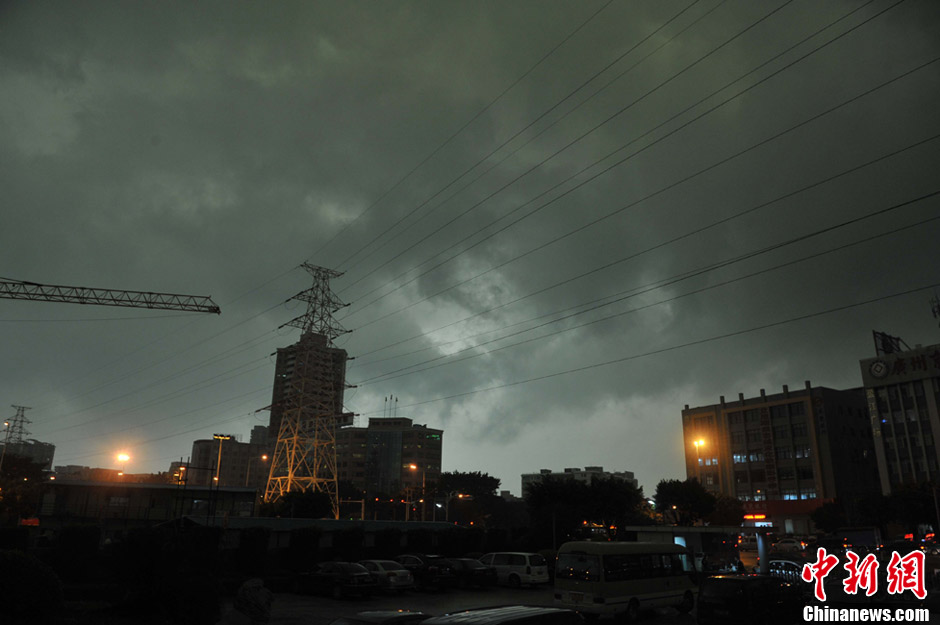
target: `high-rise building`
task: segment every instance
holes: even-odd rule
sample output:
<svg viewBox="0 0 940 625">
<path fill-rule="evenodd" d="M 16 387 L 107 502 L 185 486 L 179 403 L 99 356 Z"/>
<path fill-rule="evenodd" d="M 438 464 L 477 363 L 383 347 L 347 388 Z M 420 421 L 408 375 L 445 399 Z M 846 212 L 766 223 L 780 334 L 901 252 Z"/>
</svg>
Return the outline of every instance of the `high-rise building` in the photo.
<svg viewBox="0 0 940 625">
<path fill-rule="evenodd" d="M 920 346 L 902 351 L 898 343 L 876 342 L 877 357 L 860 360 L 860 365 L 874 440 L 881 491 L 886 495 L 903 484 L 936 480 L 940 474 L 940 452 L 937 445 L 940 432 L 940 345 Z"/>
<path fill-rule="evenodd" d="M 638 481 L 634 478 L 634 473 L 629 471 L 613 472 L 604 471 L 603 466 L 585 466 L 583 470 L 579 468 L 566 468 L 561 472 L 554 472 L 550 469 L 541 469 L 539 473 L 521 474 L 521 483 L 523 497 L 529 484 L 540 482 L 547 478 L 556 479 L 571 479 L 589 485 L 596 479 L 619 479 L 631 484 L 634 488 L 638 488 Z"/>
<path fill-rule="evenodd" d="M 792 391 L 785 385 L 782 393 L 767 395 L 762 388 L 758 397 L 746 398 L 741 393 L 736 402 L 726 402 L 722 396 L 718 404 L 693 408 L 686 406 L 682 413 L 687 478 L 696 478 L 712 493 L 732 496 L 742 500 L 748 513 L 787 532 L 805 533 L 810 530 L 809 514 L 824 502 L 840 498 L 850 517 L 859 499 L 877 493 L 877 472 L 873 442 L 863 389 L 836 390 L 823 387 L 812 387 L 808 381 L 803 389 Z"/>
<path fill-rule="evenodd" d="M 300 341 L 290 346 L 277 349 L 275 373 L 267 434 L 272 442 L 277 440 L 284 411 L 288 404 L 288 399 L 295 391 L 298 385 L 292 384 Z M 324 404 L 332 406 L 333 412 L 337 417 L 337 427 L 353 424 L 353 414 L 344 414 L 343 406 L 347 355 L 345 350 L 326 346 L 326 337 L 318 334 L 312 334 L 313 339 L 322 347 L 322 351 L 330 361 L 328 365 L 333 372 L 333 397 L 323 398 Z"/>
<path fill-rule="evenodd" d="M 337 465 L 338 480 L 349 482 L 370 495 L 379 493 L 393 495 L 407 489 L 419 492 L 423 486 L 437 481 L 441 472 L 443 430 L 430 428 L 426 425 L 413 424 L 413 419 L 395 417 L 391 418 L 370 418 L 367 427 L 350 427 L 339 429 L 336 433 Z"/>
</svg>

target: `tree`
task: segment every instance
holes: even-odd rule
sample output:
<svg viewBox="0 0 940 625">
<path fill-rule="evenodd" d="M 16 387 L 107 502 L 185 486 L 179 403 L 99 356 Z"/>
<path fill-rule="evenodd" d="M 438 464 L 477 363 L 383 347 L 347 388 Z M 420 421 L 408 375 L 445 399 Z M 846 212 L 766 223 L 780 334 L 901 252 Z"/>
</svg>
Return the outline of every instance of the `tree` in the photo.
<svg viewBox="0 0 940 625">
<path fill-rule="evenodd" d="M 571 479 L 561 479 L 549 477 L 528 486 L 525 496 L 533 526 L 539 536 L 537 542 L 555 547 L 561 542 L 577 537 L 585 525 L 602 525 L 608 532 L 610 527 L 618 528 L 632 524 L 645 524 L 649 522 L 639 507 L 644 500 L 642 490 L 625 481 L 614 478 L 596 479 L 590 485 Z"/>
<path fill-rule="evenodd" d="M 844 510 L 841 502 L 827 502 L 814 510 L 809 516 L 817 528 L 827 533 L 834 533 L 841 527 L 846 526 L 846 520 Z"/>
<path fill-rule="evenodd" d="M 43 492 L 46 487 L 43 465 L 35 462 L 30 458 L 8 453 L 4 457 L 2 472 L 0 479 L 0 525 L 6 524 L 13 525 L 17 524 L 20 518 L 27 518 L 36 516 L 40 507 Z"/>
<path fill-rule="evenodd" d="M 665 518 L 673 517 L 677 525 L 692 525 L 696 522 L 702 520 L 714 511 L 716 504 L 716 498 L 705 490 L 696 478 L 689 478 L 685 481 L 675 480 L 661 480 L 657 486 L 654 498 L 658 510 L 663 513 Z"/>
<path fill-rule="evenodd" d="M 745 512 L 744 507 L 742 502 L 736 498 L 728 495 L 721 494 L 717 496 L 714 509 L 706 518 L 709 524 L 716 525 L 737 526 L 741 525 Z"/>
<path fill-rule="evenodd" d="M 441 474 L 437 484 L 437 491 L 443 494 L 450 493 L 458 493 L 470 495 L 474 498 L 484 498 L 488 496 L 497 496 L 497 491 L 501 483 L 500 479 L 478 471 L 470 472 L 455 472 L 445 472 Z"/>
</svg>

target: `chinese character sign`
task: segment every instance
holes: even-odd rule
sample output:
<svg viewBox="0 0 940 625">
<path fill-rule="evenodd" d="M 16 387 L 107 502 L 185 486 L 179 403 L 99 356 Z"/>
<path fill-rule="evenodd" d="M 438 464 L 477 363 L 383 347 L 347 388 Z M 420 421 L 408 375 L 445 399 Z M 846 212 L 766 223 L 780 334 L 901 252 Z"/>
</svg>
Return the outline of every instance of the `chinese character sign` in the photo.
<svg viewBox="0 0 940 625">
<path fill-rule="evenodd" d="M 885 571 L 887 582 L 887 593 L 892 594 L 901 594 L 909 589 L 918 599 L 926 598 L 925 579 L 925 554 L 920 551 L 914 551 L 902 557 L 894 550 Z M 862 558 L 849 549 L 846 553 L 846 561 L 843 567 L 847 573 L 842 586 L 847 594 L 854 595 L 860 590 L 864 590 L 867 597 L 877 594 L 879 581 L 877 574 L 880 564 L 874 554 L 869 554 Z M 814 583 L 814 594 L 817 600 L 826 601 L 824 580 L 837 566 L 839 559 L 836 555 L 828 554 L 825 548 L 818 548 L 816 561 L 804 565 L 801 576 L 805 582 Z"/>
</svg>

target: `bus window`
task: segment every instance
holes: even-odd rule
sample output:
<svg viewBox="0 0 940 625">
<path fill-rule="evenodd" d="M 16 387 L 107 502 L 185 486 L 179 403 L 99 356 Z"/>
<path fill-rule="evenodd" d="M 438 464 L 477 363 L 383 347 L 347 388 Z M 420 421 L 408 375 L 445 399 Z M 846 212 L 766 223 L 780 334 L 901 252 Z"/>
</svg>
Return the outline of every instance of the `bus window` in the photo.
<svg viewBox="0 0 940 625">
<path fill-rule="evenodd" d="M 642 577 L 642 571 L 639 555 L 609 554 L 604 556 L 604 578 L 606 582 L 621 581 L 631 579 L 636 579 Z"/>
<path fill-rule="evenodd" d="M 599 581 L 600 563 L 600 557 L 596 555 L 566 553 L 558 555 L 556 567 L 556 578 L 586 581 Z"/>
</svg>

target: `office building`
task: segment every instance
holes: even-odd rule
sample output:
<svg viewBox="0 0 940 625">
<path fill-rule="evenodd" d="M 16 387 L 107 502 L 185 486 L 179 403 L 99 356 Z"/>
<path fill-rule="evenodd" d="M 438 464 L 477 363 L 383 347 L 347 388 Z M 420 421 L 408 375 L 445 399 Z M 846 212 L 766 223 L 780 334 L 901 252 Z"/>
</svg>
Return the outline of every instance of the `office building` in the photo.
<svg viewBox="0 0 940 625">
<path fill-rule="evenodd" d="M 938 468 L 940 457 L 936 443 L 940 430 L 940 345 L 917 346 L 913 349 L 901 350 L 899 342 L 880 341 L 876 332 L 876 357 L 860 360 L 860 365 L 868 412 L 871 420 L 880 487 L 883 494 L 887 495 L 901 485 L 937 480 L 940 475 Z"/>
<path fill-rule="evenodd" d="M 547 478 L 556 479 L 571 479 L 589 485 L 596 479 L 607 479 L 612 478 L 625 481 L 638 489 L 638 482 L 635 478 L 633 472 L 626 471 L 620 472 L 605 472 L 602 466 L 585 466 L 584 469 L 578 468 L 566 468 L 561 472 L 554 472 L 550 469 L 542 469 L 537 473 L 521 474 L 521 489 L 524 497 L 529 484 L 540 482 Z"/>
<path fill-rule="evenodd" d="M 430 428 L 426 425 L 413 424 L 413 419 L 395 417 L 391 418 L 370 418 L 367 427 L 347 427 L 336 431 L 337 471 L 339 481 L 347 481 L 369 494 L 397 495 L 403 491 L 420 492 L 423 485 L 436 483 L 441 472 L 443 430 Z"/>
<path fill-rule="evenodd" d="M 717 404 L 693 408 L 686 406 L 682 413 L 684 443 L 687 477 L 698 479 L 709 492 L 735 497 L 744 502 L 745 510 L 764 525 L 773 525 L 783 532 L 806 533 L 811 530 L 809 514 L 824 502 L 840 498 L 850 516 L 859 499 L 877 493 L 877 470 L 872 436 L 863 389 L 838 390 L 811 386 L 807 380 L 803 389 L 792 391 L 785 385 L 782 393 L 767 395 L 762 388 L 758 397 L 746 398 L 740 393 L 737 401 L 727 403 L 722 396 Z"/>
<path fill-rule="evenodd" d="M 273 443 L 268 442 L 260 431 L 253 430 L 251 443 L 240 443 L 236 437 L 221 440 L 213 438 L 194 441 L 190 461 L 176 468 L 179 478 L 192 486 L 207 486 L 216 483 L 214 479 L 218 470 L 219 485 L 225 487 L 252 487 L 263 491 L 268 479 Z M 218 461 L 221 450 L 221 462 Z"/>
</svg>

